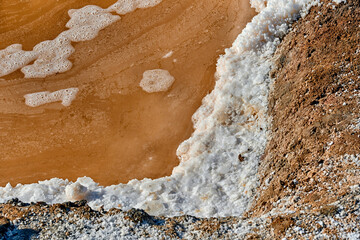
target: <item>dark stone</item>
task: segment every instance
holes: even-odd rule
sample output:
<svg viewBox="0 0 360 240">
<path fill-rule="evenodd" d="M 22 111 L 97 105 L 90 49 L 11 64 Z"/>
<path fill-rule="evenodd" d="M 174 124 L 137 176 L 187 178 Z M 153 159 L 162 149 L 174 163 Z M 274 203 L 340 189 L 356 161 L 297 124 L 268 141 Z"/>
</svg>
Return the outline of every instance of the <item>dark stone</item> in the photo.
<svg viewBox="0 0 360 240">
<path fill-rule="evenodd" d="M 320 210 L 320 212 L 322 215 L 333 216 L 337 213 L 338 209 L 336 206 L 328 205 L 323 206 Z"/>
<path fill-rule="evenodd" d="M 4 234 L 10 226 L 10 222 L 9 219 L 0 216 L 0 234 Z"/>
<path fill-rule="evenodd" d="M 82 207 L 87 205 L 87 200 L 79 200 L 81 201 L 77 201 L 72 204 L 76 207 Z"/>
<path fill-rule="evenodd" d="M 142 223 L 146 222 L 151 224 L 155 223 L 154 222 L 151 216 L 144 211 L 145 210 L 139 209 L 132 209 L 128 211 L 125 214 L 130 220 L 136 223 Z"/>
</svg>

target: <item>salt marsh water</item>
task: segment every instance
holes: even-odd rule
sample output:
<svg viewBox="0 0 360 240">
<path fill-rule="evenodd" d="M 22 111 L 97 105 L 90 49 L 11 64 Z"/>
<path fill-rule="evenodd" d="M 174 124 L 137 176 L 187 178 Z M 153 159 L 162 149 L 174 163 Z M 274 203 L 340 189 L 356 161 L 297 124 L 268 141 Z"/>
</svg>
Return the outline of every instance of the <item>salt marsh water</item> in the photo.
<svg viewBox="0 0 360 240">
<path fill-rule="evenodd" d="M 255 14 L 247 1 L 223 0 L 180 1 L 164 0 L 156 6 L 138 9 L 121 16 L 121 19 L 104 28 L 92 40 L 73 43 L 74 51 L 68 59 L 73 65 L 68 71 L 39 78 L 25 78 L 23 73 L 19 70 L 0 77 L 0 162 L 1 168 L 0 185 L 22 183 L 30 183 L 55 177 L 75 180 L 79 177 L 88 176 L 105 185 L 124 183 L 132 179 L 155 178 L 170 175 L 172 170 L 179 162 L 175 153 L 180 143 L 189 138 L 193 130 L 191 117 L 200 105 L 202 98 L 213 89 L 215 80 L 214 76 L 217 59 L 234 41 L 246 24 Z M 0 2 L 0 50 L 14 44 L 22 44 L 22 50 L 30 51 L 40 42 L 53 39 L 66 30 L 66 24 L 70 19 L 67 10 L 80 8 L 92 3 L 105 9 L 116 1 L 44 1 L 36 0 L 22 1 L 6 0 Z M 68 107 L 58 102 L 49 103 L 34 107 L 26 105 L 24 95 L 45 91 L 53 92 L 71 88 L 78 88 L 76 97 Z M 167 91 L 151 92 L 144 91 L 140 84 L 145 72 L 154 69 L 166 70 L 175 79 Z"/>
</svg>

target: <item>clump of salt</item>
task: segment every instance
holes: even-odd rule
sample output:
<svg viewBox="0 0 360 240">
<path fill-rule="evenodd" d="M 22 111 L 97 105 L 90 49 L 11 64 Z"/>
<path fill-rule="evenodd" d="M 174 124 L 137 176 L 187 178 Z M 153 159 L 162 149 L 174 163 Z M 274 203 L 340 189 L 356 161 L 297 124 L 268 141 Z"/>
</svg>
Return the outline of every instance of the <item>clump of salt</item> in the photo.
<svg viewBox="0 0 360 240">
<path fill-rule="evenodd" d="M 56 38 L 52 40 L 45 41 L 38 44 L 34 47 L 33 51 L 38 57 L 36 61 L 31 65 L 25 66 L 20 70 L 25 74 L 25 78 L 41 78 L 57 73 L 61 73 L 67 71 L 72 68 L 72 63 L 67 58 L 74 52 L 74 48 L 73 48 L 69 39 L 61 35 Z"/>
<path fill-rule="evenodd" d="M 78 93 L 78 88 L 67 88 L 69 89 L 64 89 L 56 91 L 51 93 L 48 91 L 33 93 L 24 95 L 25 100 L 25 104 L 31 107 L 35 107 L 48 103 L 56 102 L 58 101 L 62 101 L 62 105 L 66 106 L 70 106 L 72 102 L 75 98 L 77 93 Z"/>
<path fill-rule="evenodd" d="M 138 8 L 146 8 L 153 7 L 159 4 L 162 0 L 118 0 L 115 4 L 111 5 L 108 9 L 110 11 L 115 11 L 117 14 L 122 15 L 133 11 L 137 9 Z"/>
<path fill-rule="evenodd" d="M 140 87 L 145 91 L 149 93 L 157 92 L 166 91 L 171 87 L 175 80 L 173 76 L 166 70 L 160 69 L 154 69 L 152 70 L 148 70 L 143 73 L 143 77 L 140 83 Z"/>
<path fill-rule="evenodd" d="M 32 51 L 23 51 L 22 49 L 22 45 L 20 44 L 13 44 L 2 50 L 0 50 L 0 77 L 11 73 L 24 66 L 32 61 L 36 58 L 38 54 L 36 52 Z"/>
<path fill-rule="evenodd" d="M 79 201 L 84 199 L 88 196 L 89 192 L 89 191 L 86 186 L 84 186 L 78 182 L 76 182 L 66 186 L 65 191 L 66 196 L 67 200 L 72 201 Z"/>
<path fill-rule="evenodd" d="M 171 57 L 173 55 L 173 51 L 169 51 L 169 52 L 165 54 L 162 58 L 165 58 L 163 59 Z"/>
<path fill-rule="evenodd" d="M 256 11 L 259 12 L 265 8 L 267 4 L 267 1 L 265 0 L 251 0 L 250 3 L 253 8 L 255 8 Z"/>
<path fill-rule="evenodd" d="M 74 42 L 85 41 L 93 39 L 97 36 L 99 31 L 110 25 L 116 21 L 120 19 L 120 16 L 113 15 L 106 10 L 94 5 L 89 5 L 77 10 L 71 9 L 68 13 L 71 18 L 67 23 L 66 27 L 70 29 L 62 33 L 63 36 L 65 36 Z"/>
</svg>

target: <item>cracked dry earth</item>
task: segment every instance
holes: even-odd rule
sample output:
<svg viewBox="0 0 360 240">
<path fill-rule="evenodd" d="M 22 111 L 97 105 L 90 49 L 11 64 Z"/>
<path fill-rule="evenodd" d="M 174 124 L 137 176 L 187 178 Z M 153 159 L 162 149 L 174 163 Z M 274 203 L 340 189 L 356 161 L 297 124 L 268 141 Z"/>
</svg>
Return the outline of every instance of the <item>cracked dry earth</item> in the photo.
<svg viewBox="0 0 360 240">
<path fill-rule="evenodd" d="M 4 239 L 25 239 L 29 237 L 44 239 L 96 239 L 95 233 L 103 231 L 104 238 L 113 239 L 121 238 L 126 239 L 278 239 L 360 239 L 360 233 L 360 57 L 360 0 L 349 0 L 335 7 L 329 1 L 325 1 L 321 6 L 313 7 L 308 15 L 294 24 L 290 31 L 279 46 L 274 57 L 276 62 L 271 73 L 274 83 L 270 99 L 269 114 L 272 118 L 272 133 L 259 170 L 260 181 L 259 194 L 251 209 L 242 217 L 215 218 L 203 219 L 187 216 L 169 218 L 148 216 L 144 211 L 135 209 L 125 212 L 120 210 L 100 211 L 93 211 L 84 202 L 66 203 L 49 206 L 42 203 L 26 204 L 13 200 L 0 206 L 0 235 Z"/>
</svg>

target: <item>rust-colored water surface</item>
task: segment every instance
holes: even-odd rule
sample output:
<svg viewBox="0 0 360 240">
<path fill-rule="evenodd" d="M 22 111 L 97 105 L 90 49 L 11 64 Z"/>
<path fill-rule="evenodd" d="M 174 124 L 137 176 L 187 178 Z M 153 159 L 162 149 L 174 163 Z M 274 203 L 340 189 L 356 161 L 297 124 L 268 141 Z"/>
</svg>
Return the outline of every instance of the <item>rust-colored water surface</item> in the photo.
<svg viewBox="0 0 360 240">
<path fill-rule="evenodd" d="M 86 42 L 74 43 L 75 52 L 69 59 L 73 64 L 73 68 L 67 72 L 37 79 L 25 79 L 20 71 L 0 78 L 0 185 L 35 182 L 55 177 L 66 178 L 73 180 L 81 176 L 88 176 L 105 185 L 124 183 L 131 179 L 156 178 L 168 175 L 179 162 L 175 154 L 178 145 L 192 134 L 191 116 L 201 104 L 201 100 L 214 86 L 214 73 L 218 56 L 223 53 L 224 49 L 230 46 L 245 25 L 255 15 L 247 0 L 164 0 L 159 5 L 146 9 L 140 9 L 122 16 L 121 20 L 102 30 L 96 38 Z M 69 18 L 66 12 L 72 8 L 78 8 L 91 4 L 107 7 L 116 1 L 108 0 L 47 0 L 1 0 L 0 5 L 0 50 L 14 43 L 23 44 L 23 49 L 30 50 L 39 42 L 53 38 L 66 29 L 65 25 Z M 52 103 L 33 108 L 24 104 L 24 94 L 45 91 L 53 91 L 73 87 L 80 88 L 76 98 L 68 108 L 58 103 Z M 165 69 L 174 77 L 175 81 L 169 90 L 164 92 L 147 93 L 139 85 L 144 72 L 153 69 Z"/>
</svg>

